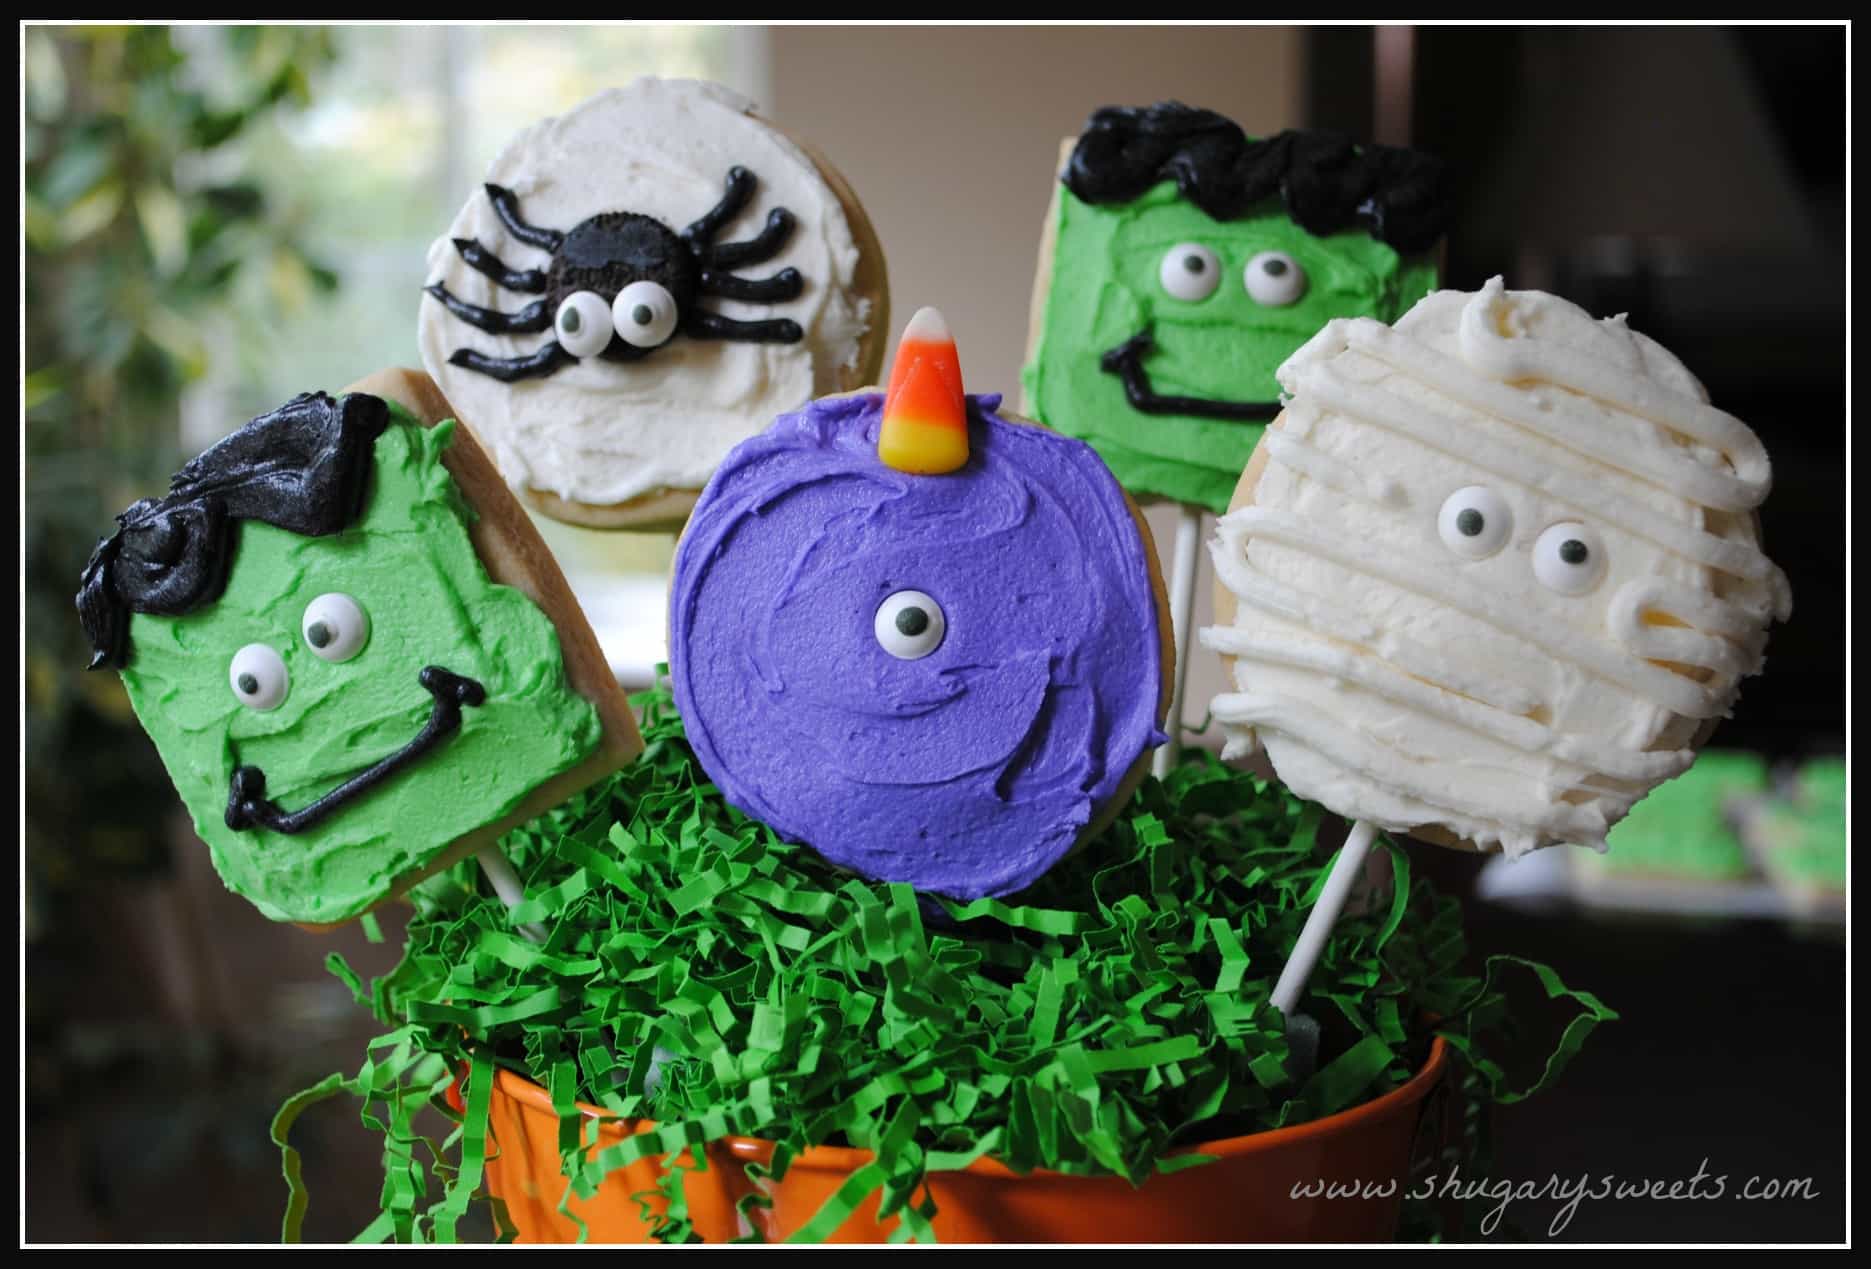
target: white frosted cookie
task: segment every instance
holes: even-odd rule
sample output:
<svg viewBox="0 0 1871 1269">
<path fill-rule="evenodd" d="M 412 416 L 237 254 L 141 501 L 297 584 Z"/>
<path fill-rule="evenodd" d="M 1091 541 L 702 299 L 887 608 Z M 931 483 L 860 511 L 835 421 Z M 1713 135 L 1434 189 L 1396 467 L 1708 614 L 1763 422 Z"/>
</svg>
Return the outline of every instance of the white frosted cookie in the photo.
<svg viewBox="0 0 1871 1269">
<path fill-rule="evenodd" d="M 729 448 L 812 397 L 873 382 L 881 357 L 888 303 L 880 248 L 849 187 L 822 160 L 752 113 L 751 104 L 716 84 L 645 77 L 524 130 L 497 158 L 448 231 L 431 246 L 418 335 L 424 365 L 494 456 L 502 474 L 538 508 L 562 519 L 609 528 L 679 522 Z"/>
<path fill-rule="evenodd" d="M 1771 472 L 1762 444 L 1741 421 L 1710 405 L 1700 384 L 1673 355 L 1617 318 L 1599 320 L 1551 294 L 1506 291 L 1497 277 L 1477 293 L 1435 292 L 1391 327 L 1370 319 L 1334 320 L 1280 369 L 1287 407 L 1260 444 L 1212 544 L 1220 621 L 1201 640 L 1228 659 L 1235 689 L 1212 702 L 1234 756 L 1261 745 L 1286 785 L 1348 819 L 1516 854 L 1562 841 L 1603 847 L 1606 831 L 1655 785 L 1687 769 L 1699 744 L 1736 699 L 1741 679 L 1760 670 L 1769 622 L 1791 614 L 1788 581 L 1761 550 L 1754 510 L 1767 495 Z"/>
</svg>

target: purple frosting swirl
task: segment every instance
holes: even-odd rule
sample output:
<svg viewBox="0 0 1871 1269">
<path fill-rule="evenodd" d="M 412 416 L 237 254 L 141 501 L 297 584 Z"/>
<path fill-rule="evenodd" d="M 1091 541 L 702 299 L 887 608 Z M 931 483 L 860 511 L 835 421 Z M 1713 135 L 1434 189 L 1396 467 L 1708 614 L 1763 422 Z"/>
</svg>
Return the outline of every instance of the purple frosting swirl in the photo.
<svg viewBox="0 0 1871 1269">
<path fill-rule="evenodd" d="M 999 395 L 969 397 L 970 461 L 959 472 L 916 476 L 887 468 L 875 453 L 883 397 L 872 394 L 814 402 L 733 449 L 700 498 L 675 560 L 670 623 L 670 666 L 676 700 L 697 758 L 731 804 L 858 874 L 964 899 L 1021 890 L 1070 850 L 1098 807 L 1113 797 L 1136 759 L 1164 737 L 1157 728 L 1162 669 L 1156 607 L 1144 544 L 1117 482 L 1087 444 L 998 417 Z M 947 628 L 934 652 L 902 660 L 882 647 L 873 625 L 881 603 L 902 590 L 921 591 L 938 603 Z"/>
</svg>

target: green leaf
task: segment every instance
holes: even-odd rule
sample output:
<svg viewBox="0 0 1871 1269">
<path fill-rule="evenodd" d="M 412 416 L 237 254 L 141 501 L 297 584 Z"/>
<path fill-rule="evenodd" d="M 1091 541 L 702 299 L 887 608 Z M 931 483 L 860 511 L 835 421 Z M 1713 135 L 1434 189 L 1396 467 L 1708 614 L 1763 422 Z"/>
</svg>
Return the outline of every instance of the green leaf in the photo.
<svg viewBox="0 0 1871 1269">
<path fill-rule="evenodd" d="M 24 87 L 28 114 L 36 120 L 52 121 L 64 112 L 67 99 L 67 84 L 63 66 L 55 42 L 46 31 L 29 28 L 25 34 L 23 53 Z"/>
<path fill-rule="evenodd" d="M 142 233 L 158 273 L 170 278 L 180 271 L 186 260 L 188 245 L 185 219 L 181 202 L 172 189 L 158 185 L 146 185 L 136 192 L 135 205 Z"/>
<path fill-rule="evenodd" d="M 34 191 L 53 211 L 62 213 L 97 188 L 113 169 L 118 157 L 114 148 L 108 141 L 79 133 L 71 138 L 48 164 L 41 178 L 33 183 Z"/>
<path fill-rule="evenodd" d="M 52 366 L 27 374 L 23 384 L 23 407 L 29 413 L 41 408 L 65 391 L 65 373 L 61 367 Z"/>
<path fill-rule="evenodd" d="M 78 244 L 107 227 L 115 220 L 124 200 L 122 187 L 116 181 L 106 181 L 65 210 L 59 219 L 58 231 L 62 243 L 67 246 Z"/>
</svg>

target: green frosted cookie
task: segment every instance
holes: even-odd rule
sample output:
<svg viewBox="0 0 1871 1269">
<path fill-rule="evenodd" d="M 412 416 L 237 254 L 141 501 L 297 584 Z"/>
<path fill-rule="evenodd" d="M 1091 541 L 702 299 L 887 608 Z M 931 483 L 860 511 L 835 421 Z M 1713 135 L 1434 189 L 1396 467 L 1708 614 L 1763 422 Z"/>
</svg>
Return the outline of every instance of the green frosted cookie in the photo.
<svg viewBox="0 0 1871 1269">
<path fill-rule="evenodd" d="M 119 666 L 135 712 L 156 744 L 224 883 L 273 919 L 332 924 L 359 914 L 438 861 L 453 843 L 513 812 L 534 789 L 593 754 L 604 734 L 598 711 L 569 684 L 555 620 L 518 589 L 492 581 L 469 533 L 475 515 L 441 458 L 455 434 L 452 422 L 425 429 L 399 408 L 375 396 L 315 394 L 255 420 L 182 469 L 167 496 L 130 507 L 88 565 L 78 603 L 100 665 Z"/>
<path fill-rule="evenodd" d="M 1262 429 L 1280 410 L 1277 368 L 1334 317 L 1368 316 L 1391 323 L 1437 286 L 1434 251 L 1450 207 L 1439 162 L 1407 151 L 1354 144 L 1333 134 L 1294 132 L 1253 140 L 1222 116 L 1170 103 L 1140 110 L 1108 108 L 1095 114 L 1071 153 L 1049 218 L 1037 284 L 1042 296 L 1024 380 L 1027 412 L 1053 428 L 1092 443 L 1128 490 L 1223 512 Z"/>
</svg>

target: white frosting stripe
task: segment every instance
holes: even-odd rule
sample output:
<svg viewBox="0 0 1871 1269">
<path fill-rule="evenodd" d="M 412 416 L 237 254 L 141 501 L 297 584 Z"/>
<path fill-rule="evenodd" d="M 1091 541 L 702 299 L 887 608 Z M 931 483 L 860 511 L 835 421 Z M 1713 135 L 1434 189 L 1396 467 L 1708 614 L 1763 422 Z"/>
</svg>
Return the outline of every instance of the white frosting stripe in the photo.
<svg viewBox="0 0 1871 1269">
<path fill-rule="evenodd" d="M 1612 746 L 1582 746 L 1531 719 L 1497 709 L 1402 672 L 1388 662 L 1362 652 L 1309 639 L 1257 633 L 1237 628 L 1205 628 L 1199 633 L 1203 645 L 1222 654 L 1256 662 L 1311 671 L 1360 686 L 1384 698 L 1473 731 L 1524 753 L 1545 755 L 1574 766 L 1564 776 L 1575 783 L 1588 783 L 1595 771 L 1616 779 L 1654 781 L 1685 771 L 1694 757 L 1692 751 L 1633 751 Z"/>
<path fill-rule="evenodd" d="M 1602 463 L 1705 506 L 1728 511 L 1750 510 L 1764 499 L 1768 486 L 1758 474 L 1729 474 L 1697 461 L 1685 447 L 1644 435 L 1634 420 L 1605 415 L 1577 401 L 1547 397 L 1536 404 L 1524 390 L 1474 372 L 1463 364 L 1370 319 L 1336 319 L 1343 343 L 1435 387 L 1451 399 L 1536 434 L 1594 462 Z M 1624 436 L 1607 436 L 1608 428 L 1624 428 Z"/>
<path fill-rule="evenodd" d="M 1640 579 L 1627 584 L 1615 594 L 1607 612 L 1607 622 L 1615 637 L 1637 655 L 1737 677 L 1760 672 L 1766 632 L 1735 608 L 1661 579 Z M 1646 620 L 1646 613 L 1667 616 L 1685 624 L 1654 624 Z M 1717 633 L 1707 633 L 1697 627 L 1711 628 Z"/>
<path fill-rule="evenodd" d="M 1215 696 L 1210 710 L 1216 720 L 1232 726 L 1255 727 L 1274 724 L 1282 737 L 1297 741 L 1340 769 L 1368 773 L 1381 770 L 1391 774 L 1381 783 L 1394 793 L 1437 808 L 1441 812 L 1468 820 L 1532 825 L 1562 838 L 1588 841 L 1601 838 L 1608 824 L 1597 804 L 1556 800 L 1529 818 L 1529 798 L 1493 795 L 1478 788 L 1460 790 L 1460 806 L 1453 805 L 1446 785 L 1435 778 L 1442 773 L 1434 763 L 1421 764 L 1426 779 L 1411 779 L 1408 766 L 1395 762 L 1393 749 L 1372 742 L 1302 701 L 1252 693 L 1231 693 Z"/>
<path fill-rule="evenodd" d="M 1438 562 L 1424 561 L 1397 541 L 1376 543 L 1322 533 L 1291 513 L 1251 506 L 1230 513 L 1219 523 L 1248 535 L 1278 542 L 1372 577 L 1390 582 L 1445 607 L 1453 608 L 1540 649 L 1557 660 L 1617 684 L 1662 707 L 1695 719 L 1719 716 L 1726 706 L 1703 685 L 1635 656 L 1625 656 L 1570 629 L 1567 615 L 1529 594 L 1504 596 L 1465 581 Z"/>
<path fill-rule="evenodd" d="M 1503 336 L 1515 321 L 1512 306 L 1500 277 L 1488 281 L 1475 301 L 1464 309 L 1460 326 L 1462 349 L 1471 364 L 1504 382 L 1535 380 L 1562 386 L 1717 449 L 1734 471 L 1736 485 L 1751 496 L 1747 502 L 1731 507 L 1711 500 L 1709 505 L 1735 510 L 1759 505 L 1771 487 L 1771 467 L 1763 446 L 1749 428 L 1735 417 L 1700 400 L 1682 396 L 1652 378 L 1636 375 L 1560 342 Z M 1668 487 L 1679 487 L 1672 478 Z"/>
<path fill-rule="evenodd" d="M 1297 369 L 1293 385 L 1317 405 L 1389 430 L 1434 450 L 1456 456 L 1497 477 L 1514 482 L 1573 508 L 1583 516 L 1621 527 L 1696 563 L 1748 580 L 1770 580 L 1778 571 L 1761 550 L 1747 542 L 1722 538 L 1679 521 L 1673 521 L 1632 500 L 1620 497 L 1582 466 L 1559 465 L 1499 441 L 1455 412 L 1438 411 L 1350 381 L 1327 364 L 1313 364 Z M 1268 441 L 1281 434 L 1270 430 Z"/>
<path fill-rule="evenodd" d="M 1217 576 L 1241 602 L 1330 638 L 1363 646 L 1410 674 L 1514 715 L 1527 715 L 1543 703 L 1536 695 L 1520 685 L 1476 672 L 1459 660 L 1382 627 L 1359 614 L 1322 597 L 1300 591 L 1252 568 L 1245 560 L 1246 530 L 1224 517 L 1210 549 Z"/>
<path fill-rule="evenodd" d="M 1276 429 L 1265 432 L 1261 443 L 1267 447 L 1271 460 L 1281 463 L 1343 494 L 1382 506 L 1399 506 L 1403 504 L 1402 488 L 1374 471 L 1361 472 L 1336 457 L 1283 430 Z"/>
</svg>

